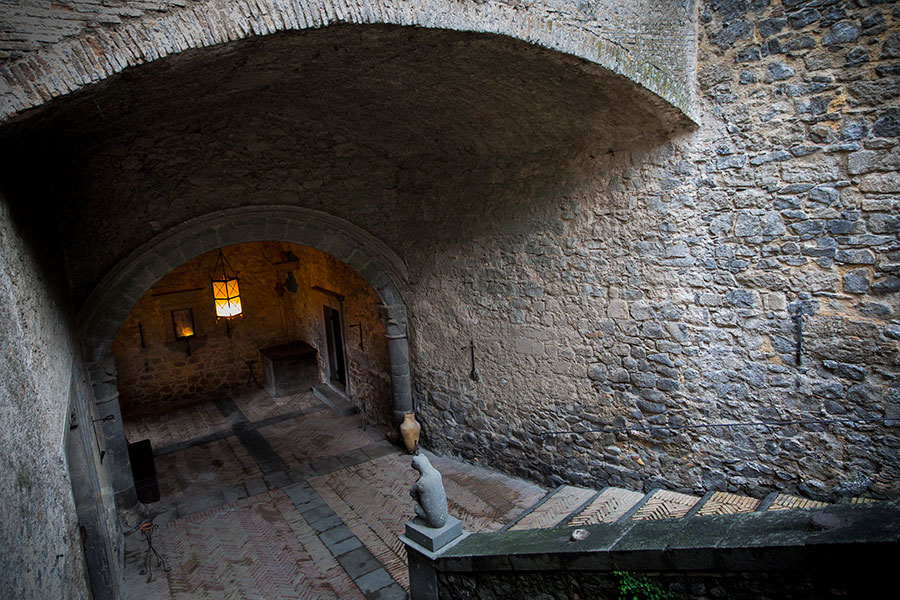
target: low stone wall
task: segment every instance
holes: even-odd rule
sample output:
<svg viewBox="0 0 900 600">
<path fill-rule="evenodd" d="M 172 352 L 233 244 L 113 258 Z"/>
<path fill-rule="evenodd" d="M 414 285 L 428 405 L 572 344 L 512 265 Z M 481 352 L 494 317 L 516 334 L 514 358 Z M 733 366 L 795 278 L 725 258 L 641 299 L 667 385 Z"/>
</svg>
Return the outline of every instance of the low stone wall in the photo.
<svg viewBox="0 0 900 600">
<path fill-rule="evenodd" d="M 588 537 L 581 541 L 570 541 L 571 528 L 480 534 L 469 536 L 430 564 L 436 570 L 440 600 L 466 600 L 519 597 L 549 599 L 591 598 L 617 600 L 621 598 L 724 598 L 747 599 L 772 598 L 881 597 L 888 582 L 892 556 L 900 549 L 900 504 L 893 502 L 862 505 L 840 505 L 823 509 L 799 510 L 690 518 L 673 521 L 646 521 L 587 526 Z M 417 597 L 416 579 L 412 580 L 413 598 Z M 646 594 L 634 589 L 643 585 Z"/>
<path fill-rule="evenodd" d="M 511 598 L 525 598 L 545 600 L 570 600 L 574 598 L 605 600 L 640 599 L 678 600 L 682 599 L 707 600 L 728 598 L 734 600 L 758 600 L 762 598 L 775 598 L 787 600 L 809 600 L 815 598 L 846 597 L 851 598 L 880 597 L 887 582 L 876 573 L 868 572 L 863 574 L 806 572 L 760 573 L 751 572 L 723 574 L 716 573 L 623 572 L 619 573 L 584 573 L 574 574 L 560 573 L 509 575 L 493 574 L 479 574 L 468 577 L 454 574 L 441 576 L 440 600 L 475 600 Z M 635 581 L 646 594 L 627 592 L 632 590 Z"/>
</svg>

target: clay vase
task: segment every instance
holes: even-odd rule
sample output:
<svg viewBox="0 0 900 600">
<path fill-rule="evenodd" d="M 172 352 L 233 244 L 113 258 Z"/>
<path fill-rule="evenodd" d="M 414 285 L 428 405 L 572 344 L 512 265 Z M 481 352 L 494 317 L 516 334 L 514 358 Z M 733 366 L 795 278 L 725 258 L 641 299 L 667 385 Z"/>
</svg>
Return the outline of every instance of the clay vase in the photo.
<svg viewBox="0 0 900 600">
<path fill-rule="evenodd" d="M 410 454 L 414 454 L 417 450 L 419 437 L 421 429 L 421 425 L 416 421 L 414 412 L 408 412 L 404 414 L 404 419 L 400 426 L 400 432 L 406 448 Z"/>
</svg>

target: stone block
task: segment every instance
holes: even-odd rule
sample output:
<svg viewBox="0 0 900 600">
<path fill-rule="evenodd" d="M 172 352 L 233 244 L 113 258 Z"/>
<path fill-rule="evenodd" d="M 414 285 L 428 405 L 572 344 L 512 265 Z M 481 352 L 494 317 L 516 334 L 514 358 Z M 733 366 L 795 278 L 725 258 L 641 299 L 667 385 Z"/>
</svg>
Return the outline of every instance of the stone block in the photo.
<svg viewBox="0 0 900 600">
<path fill-rule="evenodd" d="M 423 521 L 418 518 L 406 523 L 405 532 L 407 537 L 416 543 L 433 552 L 439 550 L 458 537 L 462 535 L 462 524 L 460 520 L 452 516 L 448 516 L 446 524 L 440 528 L 434 528 L 426 526 Z"/>
</svg>

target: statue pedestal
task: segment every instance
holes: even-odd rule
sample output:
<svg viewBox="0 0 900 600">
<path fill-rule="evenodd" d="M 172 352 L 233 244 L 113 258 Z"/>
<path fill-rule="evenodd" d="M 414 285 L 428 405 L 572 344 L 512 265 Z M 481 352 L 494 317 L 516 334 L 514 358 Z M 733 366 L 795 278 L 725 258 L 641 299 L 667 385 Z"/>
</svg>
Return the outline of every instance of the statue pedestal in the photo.
<svg viewBox="0 0 900 600">
<path fill-rule="evenodd" d="M 434 561 L 444 552 L 448 551 L 467 537 L 469 533 L 462 530 L 461 520 L 448 515 L 448 520 L 443 528 L 429 528 L 421 518 L 407 522 L 405 535 L 398 536 L 406 547 L 407 552 L 410 586 L 410 600 L 438 600 L 438 584 Z"/>
<path fill-rule="evenodd" d="M 462 522 L 457 518 L 448 515 L 447 521 L 443 527 L 439 528 L 428 527 L 420 517 L 406 523 L 405 533 L 407 538 L 432 552 L 439 550 L 453 540 L 462 535 Z"/>
</svg>

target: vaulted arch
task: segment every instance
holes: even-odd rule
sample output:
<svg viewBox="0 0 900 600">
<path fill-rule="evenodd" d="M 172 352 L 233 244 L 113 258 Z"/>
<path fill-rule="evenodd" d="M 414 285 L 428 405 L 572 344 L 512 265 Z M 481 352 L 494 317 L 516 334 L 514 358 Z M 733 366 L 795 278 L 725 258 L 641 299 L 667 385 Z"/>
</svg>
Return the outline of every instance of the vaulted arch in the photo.
<svg viewBox="0 0 900 600">
<path fill-rule="evenodd" d="M 293 206 L 263 205 L 223 210 L 192 219 L 159 234 L 132 252 L 104 277 L 87 300 L 78 316 L 79 330 L 94 389 L 96 401 L 107 406 L 103 414 L 117 417 L 103 423 L 104 446 L 110 459 L 114 490 L 119 506 L 129 506 L 136 501 L 119 406 L 112 344 L 121 325 L 134 305 L 155 282 L 186 261 L 220 247 L 244 242 L 277 241 L 296 243 L 323 251 L 346 263 L 368 282 L 383 304 L 390 366 L 394 421 L 399 423 L 403 414 L 412 408 L 409 359 L 407 315 L 403 292 L 407 277 L 405 264 L 388 246 L 366 231 L 344 220 L 320 211 Z"/>
<path fill-rule="evenodd" d="M 97 27 L 88 22 L 77 35 L 64 37 L 0 68 L 0 121 L 133 67 L 196 48 L 215 46 L 253 36 L 262 36 L 282 31 L 320 28 L 335 24 L 385 24 L 503 35 L 583 59 L 625 78 L 669 104 L 683 118 L 692 116 L 692 92 L 687 75 L 694 48 L 678 38 L 677 32 L 659 31 L 649 36 L 647 28 L 633 20 L 645 19 L 647 10 L 635 3 L 625 11 L 618 3 L 595 9 L 611 15 L 593 27 L 586 27 L 583 18 L 564 16 L 552 7 L 491 2 L 462 2 L 455 0 L 262 0 L 251 2 L 230 0 L 208 0 L 181 7 L 163 5 L 159 11 L 142 13 L 115 26 Z M 653 55 L 661 42 L 688 58 L 665 63 Z M 679 5 L 674 20 L 692 29 L 693 9 Z M 667 28 L 654 22 L 656 30 Z"/>
</svg>

